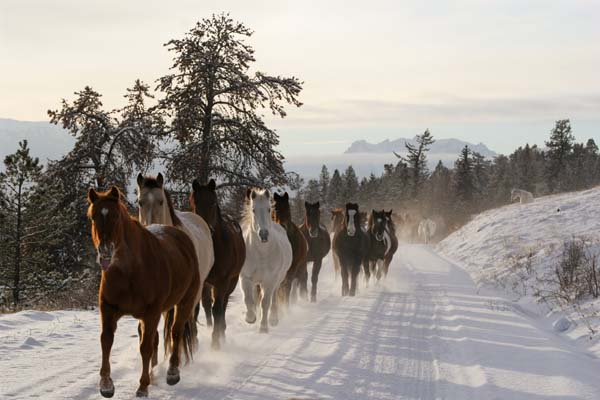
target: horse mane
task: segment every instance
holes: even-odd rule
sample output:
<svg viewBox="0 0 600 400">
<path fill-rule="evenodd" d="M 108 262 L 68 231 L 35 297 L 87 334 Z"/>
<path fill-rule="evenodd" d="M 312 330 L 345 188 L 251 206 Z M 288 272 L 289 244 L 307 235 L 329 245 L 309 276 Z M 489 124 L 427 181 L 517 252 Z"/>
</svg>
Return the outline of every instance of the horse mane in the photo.
<svg viewBox="0 0 600 400">
<path fill-rule="evenodd" d="M 373 213 L 371 212 L 368 217 L 367 229 L 370 231 L 373 226 L 374 222 Z"/>
<path fill-rule="evenodd" d="M 244 208 L 242 211 L 242 213 L 240 221 L 240 225 L 245 226 L 249 226 L 251 223 L 253 218 L 253 214 L 251 209 L 250 208 L 250 202 L 247 198 L 244 203 Z M 268 189 L 263 189 L 255 187 L 250 188 L 250 189 L 260 195 L 264 194 L 267 190 Z"/>
<path fill-rule="evenodd" d="M 167 204 L 169 211 L 170 216 L 174 226 L 181 226 L 182 224 L 181 220 L 177 217 L 172 201 L 171 197 L 169 193 L 158 181 L 155 177 L 145 177 L 143 185 L 144 188 L 155 189 L 155 188 L 162 189 L 164 194 L 167 201 Z"/>
<path fill-rule="evenodd" d="M 290 222 L 292 218 L 291 215 L 291 209 L 288 201 L 286 204 L 284 201 L 275 201 L 275 206 L 273 209 L 273 213 L 274 221 L 278 223 L 285 223 Z"/>
</svg>

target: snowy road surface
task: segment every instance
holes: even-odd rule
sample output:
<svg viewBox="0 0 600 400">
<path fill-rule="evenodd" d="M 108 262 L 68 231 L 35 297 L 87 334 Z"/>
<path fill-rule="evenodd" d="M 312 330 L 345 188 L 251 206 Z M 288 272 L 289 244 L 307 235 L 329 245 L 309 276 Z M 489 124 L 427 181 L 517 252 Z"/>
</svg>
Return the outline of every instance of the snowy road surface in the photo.
<svg viewBox="0 0 600 400">
<path fill-rule="evenodd" d="M 551 332 L 545 331 L 527 316 L 521 314 L 501 298 L 479 295 L 469 275 L 460 268 L 442 259 L 425 245 L 402 245 L 385 283 L 361 289 L 356 298 L 340 298 L 340 282 L 335 282 L 329 260 L 323 267 L 319 301 L 316 305 L 302 302 L 285 316 L 269 335 L 259 334 L 258 327 L 244 323 L 241 293 L 236 291 L 228 312 L 228 341 L 221 352 L 210 351 L 208 330 L 202 328 L 201 347 L 193 363 L 183 368 L 181 382 L 172 388 L 165 384 L 165 361 L 155 370 L 156 384 L 149 387 L 151 398 L 170 399 L 453 399 L 481 400 L 486 399 L 600 399 L 600 361 L 582 352 Z M 100 398 L 97 385 L 100 356 L 98 314 L 92 311 L 28 312 L 0 316 L 0 398 L 85 399 Z M 112 355 L 113 378 L 116 386 L 115 398 L 133 398 L 140 372 L 135 320 L 123 319 L 118 328 Z"/>
</svg>

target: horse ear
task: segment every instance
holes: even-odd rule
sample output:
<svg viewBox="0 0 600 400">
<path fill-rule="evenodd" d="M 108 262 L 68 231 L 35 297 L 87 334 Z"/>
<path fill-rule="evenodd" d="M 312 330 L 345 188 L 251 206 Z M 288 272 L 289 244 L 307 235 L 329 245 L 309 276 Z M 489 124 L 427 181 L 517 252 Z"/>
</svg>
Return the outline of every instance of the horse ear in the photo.
<svg viewBox="0 0 600 400">
<path fill-rule="evenodd" d="M 142 187 L 144 182 L 144 177 L 140 172 L 137 177 L 137 185 L 140 187 Z"/>
<path fill-rule="evenodd" d="M 289 196 L 287 192 L 285 192 L 283 196 L 283 199 L 287 201 L 288 199 L 289 201 Z"/>
<path fill-rule="evenodd" d="M 112 186 L 108 194 L 109 196 L 114 198 L 119 199 L 120 197 L 119 189 L 115 186 Z"/>
<path fill-rule="evenodd" d="M 281 197 L 276 191 L 273 196 L 274 200 L 276 200 L 276 201 L 280 199 Z"/>
<path fill-rule="evenodd" d="M 315 204 L 315 207 L 318 208 L 320 207 L 320 203 L 318 200 Z"/>
<path fill-rule="evenodd" d="M 197 179 L 194 179 L 192 183 L 192 187 L 193 191 L 199 191 L 200 189 L 200 184 Z"/>
<path fill-rule="evenodd" d="M 346 209 L 350 208 L 352 205 L 352 203 L 346 203 Z"/>
<path fill-rule="evenodd" d="M 209 183 L 208 184 L 208 188 L 212 191 L 214 191 L 216 188 L 216 183 L 214 179 L 210 179 Z"/>
<path fill-rule="evenodd" d="M 161 189 L 163 186 L 164 180 L 163 175 L 159 172 L 156 179 L 159 186 Z"/>
<path fill-rule="evenodd" d="M 98 198 L 98 195 L 94 188 L 90 188 L 88 191 L 88 193 L 87 200 L 89 204 L 93 204 Z"/>
</svg>

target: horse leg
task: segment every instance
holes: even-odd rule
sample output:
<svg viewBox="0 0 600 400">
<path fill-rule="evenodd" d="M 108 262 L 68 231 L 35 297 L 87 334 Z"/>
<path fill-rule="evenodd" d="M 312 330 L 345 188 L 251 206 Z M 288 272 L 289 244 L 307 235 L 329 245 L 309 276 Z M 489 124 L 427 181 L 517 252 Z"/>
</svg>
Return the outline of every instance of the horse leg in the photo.
<svg viewBox="0 0 600 400">
<path fill-rule="evenodd" d="M 380 260 L 377 260 L 377 271 L 376 275 L 378 282 L 381 278 L 383 273 L 384 266 L 383 265 L 384 261 L 382 259 L 378 259 Z"/>
<path fill-rule="evenodd" d="M 278 316 L 278 302 L 276 294 L 276 291 L 274 291 L 271 301 L 271 306 L 269 318 L 269 323 L 273 326 L 277 326 L 279 321 Z"/>
<path fill-rule="evenodd" d="M 360 264 L 352 268 L 351 275 L 351 280 L 349 294 L 351 296 L 355 296 L 356 292 L 357 281 L 358 275 L 360 271 Z"/>
<path fill-rule="evenodd" d="M 347 296 L 349 291 L 348 278 L 348 271 L 347 266 L 343 265 L 341 265 L 341 269 L 342 289 L 342 296 Z"/>
<path fill-rule="evenodd" d="M 298 282 L 299 290 L 300 298 L 301 296 L 304 300 L 308 300 L 308 279 L 307 262 L 303 261 L 299 268 L 298 275 Z"/>
<path fill-rule="evenodd" d="M 243 294 L 244 294 L 244 299 L 246 306 L 247 310 L 245 319 L 247 323 L 252 324 L 256 322 L 256 309 L 254 295 L 255 290 L 255 286 L 251 280 L 245 277 L 241 277 Z"/>
<path fill-rule="evenodd" d="M 111 378 L 110 358 L 110 354 L 114 339 L 114 333 L 117 327 L 117 322 L 120 316 L 113 307 L 108 306 L 101 302 L 100 307 L 102 331 L 101 336 L 102 362 L 100 373 L 99 389 L 102 396 L 109 398 L 113 397 L 115 391 L 113 382 Z"/>
<path fill-rule="evenodd" d="M 151 363 L 153 369 L 158 363 L 158 356 L 159 338 L 160 336 L 158 330 L 157 330 L 155 335 L 154 346 Z"/>
<path fill-rule="evenodd" d="M 215 295 L 213 307 L 213 311 L 214 323 L 212 335 L 212 348 L 216 350 L 220 349 L 220 344 L 221 330 L 223 329 L 222 324 L 224 313 L 224 296 L 225 294 L 223 288 L 219 288 L 215 287 Z"/>
<path fill-rule="evenodd" d="M 370 265 L 371 261 L 367 258 L 365 258 L 362 263 L 363 269 L 364 270 L 366 286 L 368 287 L 369 282 L 371 273 L 371 267 Z"/>
<path fill-rule="evenodd" d="M 142 320 L 142 336 L 140 346 L 140 351 L 142 359 L 142 374 L 139 382 L 139 386 L 136 392 L 137 397 L 148 397 L 148 386 L 150 383 L 150 363 L 154 351 L 155 339 L 155 335 L 157 335 L 157 329 L 160 318 L 160 313 L 158 312 L 154 315 L 149 316 Z"/>
<path fill-rule="evenodd" d="M 206 320 L 207 327 L 211 327 L 213 324 L 213 319 L 211 310 L 213 306 L 213 288 L 209 285 L 205 284 L 202 291 L 202 307 L 204 308 Z"/>
<path fill-rule="evenodd" d="M 196 300 L 196 292 L 190 291 L 188 295 L 175 307 L 174 312 L 173 322 L 171 330 L 171 352 L 167 374 L 166 381 L 168 385 L 176 385 L 180 380 L 180 374 L 179 370 L 180 360 L 180 353 L 184 353 L 188 359 L 190 357 L 193 350 L 195 338 L 191 337 L 191 330 L 187 332 L 186 324 L 196 323 L 193 317 L 193 311 Z"/>
<path fill-rule="evenodd" d="M 317 286 L 318 282 L 318 278 L 322 264 L 322 259 L 319 259 L 315 261 L 314 260 L 311 275 L 311 302 L 316 302 Z"/>
<path fill-rule="evenodd" d="M 341 269 L 338 256 L 337 255 L 334 251 L 332 251 L 332 255 L 334 264 L 334 270 L 335 276 L 334 274 L 334 279 L 336 282 L 338 278 L 341 274 Z"/>
<path fill-rule="evenodd" d="M 274 290 L 271 288 L 263 288 L 263 297 L 261 300 L 262 317 L 259 332 L 262 333 L 268 333 L 268 325 L 269 309 L 271 302 Z"/>
</svg>

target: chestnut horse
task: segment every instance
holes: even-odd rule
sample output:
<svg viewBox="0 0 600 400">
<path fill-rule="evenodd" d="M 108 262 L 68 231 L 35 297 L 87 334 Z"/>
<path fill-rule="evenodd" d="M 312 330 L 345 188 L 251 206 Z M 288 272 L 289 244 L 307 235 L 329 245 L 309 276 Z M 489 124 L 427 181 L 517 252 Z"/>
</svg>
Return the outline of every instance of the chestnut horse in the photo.
<svg viewBox="0 0 600 400">
<path fill-rule="evenodd" d="M 237 284 L 240 272 L 246 258 L 246 249 L 241 229 L 237 222 L 223 218 L 218 202 L 216 191 L 216 183 L 212 178 L 207 185 L 202 185 L 195 179 L 192 185 L 193 190 L 190 196 L 190 203 L 193 211 L 199 215 L 207 222 L 211 232 L 215 258 L 215 263 L 205 282 L 202 298 L 202 304 L 205 311 L 207 326 L 213 326 L 212 339 L 212 347 L 216 349 L 220 348 L 220 339 L 225 338 L 226 322 L 225 316 L 229 298 Z M 199 311 L 199 305 L 196 309 L 196 315 Z"/>
<path fill-rule="evenodd" d="M 320 202 L 313 203 L 305 202 L 305 222 L 299 227 L 305 238 L 308 244 L 308 251 L 306 259 L 306 263 L 311 262 L 313 263 L 311 275 L 311 302 L 316 302 L 316 298 L 318 278 L 322 264 L 322 259 L 329 253 L 331 246 L 331 240 L 328 232 L 320 223 Z M 306 264 L 302 269 L 307 270 Z M 308 285 L 305 281 L 304 286 Z"/>
<path fill-rule="evenodd" d="M 303 298 L 307 298 L 307 282 L 308 276 L 306 259 L 308 250 L 307 242 L 301 231 L 292 221 L 289 200 L 289 196 L 286 191 L 282 196 L 274 192 L 274 206 L 272 210 L 272 220 L 279 224 L 285 229 L 286 233 L 292 247 L 292 261 L 284 280 L 279 290 L 285 305 L 289 305 L 290 296 L 292 285 L 295 281 L 299 288 L 300 294 Z"/>
<path fill-rule="evenodd" d="M 397 239 L 394 217 L 391 209 L 389 212 L 385 212 L 386 226 L 385 233 L 386 237 L 389 237 L 389 245 L 384 258 L 384 272 L 385 276 L 387 276 L 392 259 L 398 248 L 398 237 Z"/>
<path fill-rule="evenodd" d="M 342 296 L 350 295 L 354 297 L 356 293 L 357 279 L 361 265 L 366 258 L 369 249 L 368 238 L 366 233 L 362 230 L 362 226 L 358 204 L 354 203 L 347 203 L 343 222 L 341 226 L 335 233 L 333 241 L 333 249 L 339 259 L 341 269 L 342 283 Z M 350 278 L 350 285 L 348 281 Z"/>
<path fill-rule="evenodd" d="M 179 367 L 181 350 L 189 361 L 192 355 L 195 339 L 191 333 L 191 326 L 195 324 L 193 309 L 200 286 L 198 263 L 193 243 L 187 235 L 179 229 L 163 225 L 150 225 L 147 230 L 135 219 L 131 217 L 120 199 L 120 191 L 114 186 L 108 191 L 100 194 L 91 188 L 88 193 L 88 217 L 91 221 L 91 233 L 102 271 L 99 293 L 99 306 L 102 330 L 101 336 L 102 362 L 100 373 L 100 393 L 105 397 L 113 397 L 114 391 L 109 359 L 118 320 L 125 315 L 131 315 L 141 321 L 142 331 L 140 349 L 142 360 L 142 373 L 137 393 L 138 398 L 147 396 L 150 382 L 150 361 L 154 367 L 157 361 L 158 341 L 157 329 L 161 314 L 175 308 L 172 324 L 165 323 L 165 337 L 170 339 L 170 357 L 166 380 L 169 385 L 175 385 L 180 379 Z"/>
</svg>

